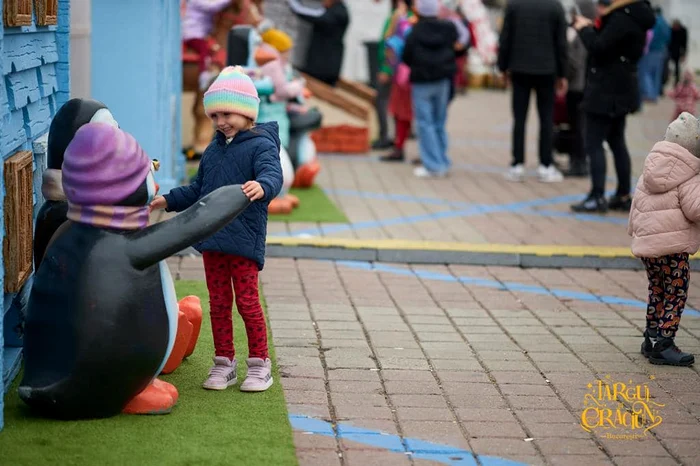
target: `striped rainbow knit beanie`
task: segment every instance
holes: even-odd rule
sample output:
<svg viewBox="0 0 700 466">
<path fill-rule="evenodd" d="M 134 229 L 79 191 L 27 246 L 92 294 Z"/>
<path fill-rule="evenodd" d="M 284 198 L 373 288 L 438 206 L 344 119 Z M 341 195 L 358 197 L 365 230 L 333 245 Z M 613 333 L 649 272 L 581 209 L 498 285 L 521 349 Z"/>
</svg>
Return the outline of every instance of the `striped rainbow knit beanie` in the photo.
<svg viewBox="0 0 700 466">
<path fill-rule="evenodd" d="M 252 80 L 240 66 L 228 66 L 222 70 L 218 76 L 205 93 L 203 101 L 205 112 L 208 116 L 216 112 L 224 112 L 238 114 L 249 118 L 255 121 L 258 115 L 258 109 L 260 100 L 254 84 Z"/>
</svg>

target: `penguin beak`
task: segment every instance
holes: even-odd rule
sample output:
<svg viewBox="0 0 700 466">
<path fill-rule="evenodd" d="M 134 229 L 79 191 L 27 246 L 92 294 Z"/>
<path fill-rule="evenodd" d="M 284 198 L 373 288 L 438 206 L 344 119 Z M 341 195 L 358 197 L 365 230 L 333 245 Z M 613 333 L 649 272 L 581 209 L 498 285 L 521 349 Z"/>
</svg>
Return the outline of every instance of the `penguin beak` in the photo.
<svg viewBox="0 0 700 466">
<path fill-rule="evenodd" d="M 257 65 L 262 66 L 269 62 L 274 60 L 278 58 L 275 54 L 268 50 L 263 47 L 258 47 L 255 52 L 254 58 Z"/>
<path fill-rule="evenodd" d="M 155 183 L 155 193 L 157 194 L 159 191 L 160 187 L 158 183 Z"/>
</svg>

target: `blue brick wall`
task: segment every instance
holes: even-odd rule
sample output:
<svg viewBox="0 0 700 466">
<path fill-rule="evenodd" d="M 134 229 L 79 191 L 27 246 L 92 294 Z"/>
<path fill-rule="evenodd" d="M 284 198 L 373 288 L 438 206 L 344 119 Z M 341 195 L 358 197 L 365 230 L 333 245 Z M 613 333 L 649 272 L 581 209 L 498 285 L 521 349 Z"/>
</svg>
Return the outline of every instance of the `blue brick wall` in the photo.
<svg viewBox="0 0 700 466">
<path fill-rule="evenodd" d="M 22 149 L 34 152 L 34 215 L 43 201 L 41 193 L 41 177 L 46 164 L 46 139 L 51 120 L 60 106 L 68 100 L 70 91 L 69 70 L 69 48 L 70 14 L 69 0 L 59 0 L 58 25 L 38 26 L 34 23 L 30 26 L 4 28 L 0 20 L 0 155 L 3 161 Z M 31 282 L 31 278 L 19 294 L 4 294 L 0 311 L 0 373 L 3 377 L 0 387 L 0 430 L 3 426 L 3 404 L 4 392 L 16 373 L 22 341 L 21 324 Z M 5 191 L 4 176 L 0 165 L 0 242 L 4 236 L 4 216 L 3 211 Z M 0 256 L 0 290 L 3 285 L 3 262 Z M 0 12 L 4 1 L 0 0 Z"/>
</svg>

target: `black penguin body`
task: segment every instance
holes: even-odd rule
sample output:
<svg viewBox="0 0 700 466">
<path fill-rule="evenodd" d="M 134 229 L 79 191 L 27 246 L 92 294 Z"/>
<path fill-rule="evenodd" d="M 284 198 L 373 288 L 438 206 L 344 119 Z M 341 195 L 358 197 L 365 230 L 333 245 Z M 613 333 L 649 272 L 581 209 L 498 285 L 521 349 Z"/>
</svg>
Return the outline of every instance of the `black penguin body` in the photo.
<svg viewBox="0 0 700 466">
<path fill-rule="evenodd" d="M 25 387 L 40 387 L 31 391 L 31 396 L 22 398 L 29 404 L 41 408 L 47 416 L 63 418 L 102 417 L 118 414 L 130 399 L 144 389 L 156 374 L 168 350 L 170 323 L 159 264 L 139 270 L 131 265 L 127 250 L 130 235 L 72 222 L 51 245 L 35 277 L 26 321 L 25 372 L 21 385 Z"/>
</svg>

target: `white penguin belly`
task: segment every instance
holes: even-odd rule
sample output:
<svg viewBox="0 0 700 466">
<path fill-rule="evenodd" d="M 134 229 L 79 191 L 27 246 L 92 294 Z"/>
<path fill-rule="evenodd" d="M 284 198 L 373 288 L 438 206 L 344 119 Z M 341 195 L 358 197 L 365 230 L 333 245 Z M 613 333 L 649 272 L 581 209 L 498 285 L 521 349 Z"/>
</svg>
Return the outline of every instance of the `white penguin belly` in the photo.
<svg viewBox="0 0 700 466">
<path fill-rule="evenodd" d="M 154 377 L 161 373 L 173 349 L 177 332 L 179 309 L 178 302 L 173 280 L 168 266 L 165 261 L 160 261 L 159 266 L 163 295 L 169 322 L 169 331 L 168 344 L 166 352 L 162 362 L 157 372 Z"/>
</svg>

